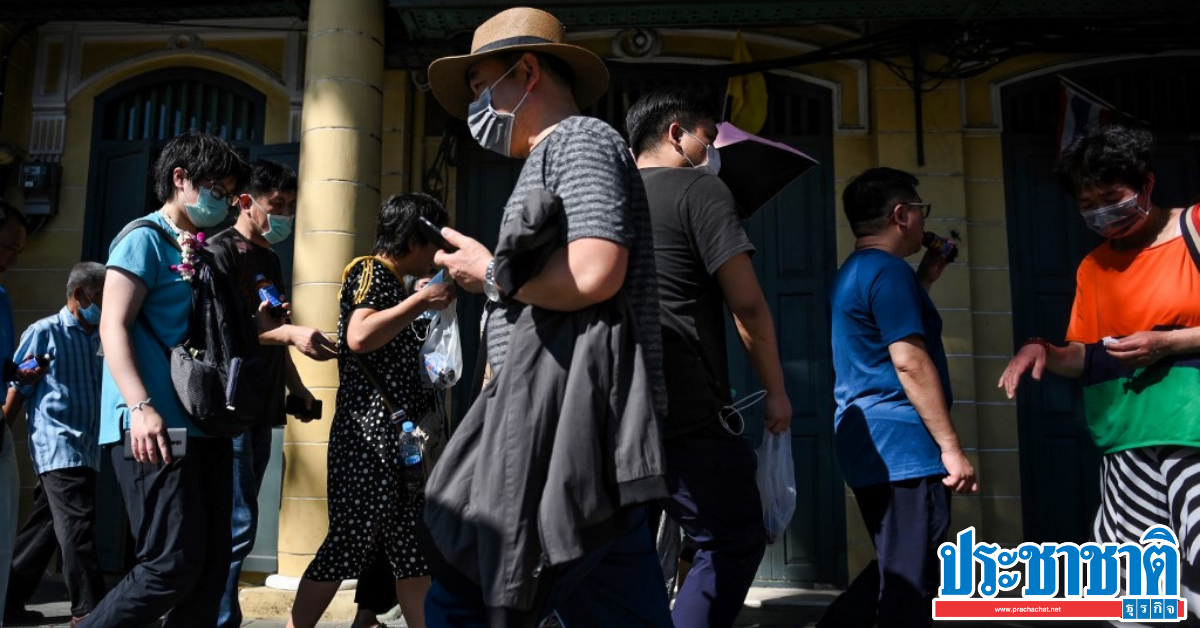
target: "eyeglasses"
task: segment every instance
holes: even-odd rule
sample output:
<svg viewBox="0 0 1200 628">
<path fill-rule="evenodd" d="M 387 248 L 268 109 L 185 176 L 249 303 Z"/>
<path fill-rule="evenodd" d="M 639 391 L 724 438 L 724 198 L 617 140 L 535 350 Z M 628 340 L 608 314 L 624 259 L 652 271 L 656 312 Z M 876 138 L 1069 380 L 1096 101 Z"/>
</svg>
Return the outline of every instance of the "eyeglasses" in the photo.
<svg viewBox="0 0 1200 628">
<path fill-rule="evenodd" d="M 210 195 L 216 200 L 225 200 L 229 193 L 221 185 L 214 180 L 209 180 L 210 185 L 209 190 Z"/>
<path fill-rule="evenodd" d="M 930 216 L 932 208 L 932 203 L 928 202 L 903 202 L 902 204 L 907 206 L 918 207 L 922 213 L 923 217 L 927 218 Z"/>
</svg>

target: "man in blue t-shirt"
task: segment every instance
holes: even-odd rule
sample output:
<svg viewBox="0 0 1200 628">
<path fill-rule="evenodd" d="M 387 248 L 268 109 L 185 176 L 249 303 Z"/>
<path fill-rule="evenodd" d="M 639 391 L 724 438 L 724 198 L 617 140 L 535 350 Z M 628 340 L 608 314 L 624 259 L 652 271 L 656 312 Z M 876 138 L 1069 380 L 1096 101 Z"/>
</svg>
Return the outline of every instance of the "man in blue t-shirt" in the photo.
<svg viewBox="0 0 1200 628">
<path fill-rule="evenodd" d="M 930 601 L 937 579 L 935 551 L 949 529 L 950 492 L 975 493 L 978 489 L 973 468 L 965 456 L 950 417 L 951 395 L 947 364 L 941 337 L 942 321 L 927 291 L 948 263 L 938 254 L 928 251 L 916 274 L 904 259 L 922 249 L 925 221 L 931 207 L 916 193 L 917 179 L 909 173 L 883 167 L 868 170 L 851 181 L 843 193 L 844 210 L 856 239 L 855 249 L 840 269 L 831 288 L 832 349 L 836 379 L 835 445 L 846 482 L 852 489 L 878 556 L 828 609 L 818 628 L 927 625 L 932 622 Z"/>
</svg>

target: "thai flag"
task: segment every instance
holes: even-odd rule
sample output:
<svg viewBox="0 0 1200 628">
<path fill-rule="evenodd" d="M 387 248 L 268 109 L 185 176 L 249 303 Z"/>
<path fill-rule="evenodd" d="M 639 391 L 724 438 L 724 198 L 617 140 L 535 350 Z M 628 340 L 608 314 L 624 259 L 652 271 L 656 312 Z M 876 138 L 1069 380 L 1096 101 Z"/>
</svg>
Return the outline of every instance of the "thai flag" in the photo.
<svg viewBox="0 0 1200 628">
<path fill-rule="evenodd" d="M 1114 108 L 1107 103 L 1065 80 L 1060 80 L 1060 113 L 1058 129 L 1059 139 L 1059 154 L 1064 153 L 1076 139 L 1097 133 L 1110 124 Z"/>
</svg>

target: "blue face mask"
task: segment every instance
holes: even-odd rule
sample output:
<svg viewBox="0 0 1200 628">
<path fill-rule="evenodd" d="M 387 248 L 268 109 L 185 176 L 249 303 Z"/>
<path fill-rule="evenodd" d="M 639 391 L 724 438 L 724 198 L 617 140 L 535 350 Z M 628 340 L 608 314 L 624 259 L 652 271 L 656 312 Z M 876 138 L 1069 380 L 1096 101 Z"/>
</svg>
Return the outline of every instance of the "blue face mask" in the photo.
<svg viewBox="0 0 1200 628">
<path fill-rule="evenodd" d="M 528 89 L 511 113 L 498 113 L 492 106 L 492 89 L 511 73 L 520 63 L 519 61 L 494 83 L 483 91 L 478 99 L 469 105 L 467 122 L 472 136 L 482 147 L 507 157 L 511 157 L 511 144 L 515 115 L 530 93 Z"/>
<path fill-rule="evenodd" d="M 92 302 L 88 307 L 79 309 L 80 314 L 84 321 L 90 325 L 95 326 L 99 324 L 101 317 L 101 307 L 98 303 Z"/>
<path fill-rule="evenodd" d="M 225 199 L 217 199 L 212 196 L 211 191 L 197 185 L 197 195 L 196 202 L 192 204 L 185 202 L 184 206 L 189 219 L 197 228 L 208 228 L 216 225 L 229 216 L 230 207 Z"/>
<path fill-rule="evenodd" d="M 294 221 L 294 217 L 289 217 L 273 215 L 268 212 L 260 205 L 255 201 L 251 199 L 252 204 L 265 214 L 267 218 L 268 226 L 267 230 L 261 233 L 262 237 L 270 244 L 276 244 L 283 241 L 292 233 Z"/>
</svg>

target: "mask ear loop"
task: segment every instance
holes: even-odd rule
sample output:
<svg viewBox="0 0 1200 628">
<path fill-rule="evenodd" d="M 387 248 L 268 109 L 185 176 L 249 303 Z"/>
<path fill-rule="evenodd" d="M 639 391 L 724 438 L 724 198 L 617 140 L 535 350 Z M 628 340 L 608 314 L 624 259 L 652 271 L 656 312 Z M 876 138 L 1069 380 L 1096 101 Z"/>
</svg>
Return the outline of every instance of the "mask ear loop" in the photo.
<svg viewBox="0 0 1200 628">
<path fill-rule="evenodd" d="M 718 421 L 723 428 L 732 435 L 739 436 L 743 434 L 745 427 L 745 421 L 741 412 L 748 409 L 762 400 L 767 394 L 765 390 L 760 390 L 747 396 L 731 405 L 723 407 L 718 415 Z M 736 429 L 732 428 L 729 420 L 736 417 Z"/>
</svg>

